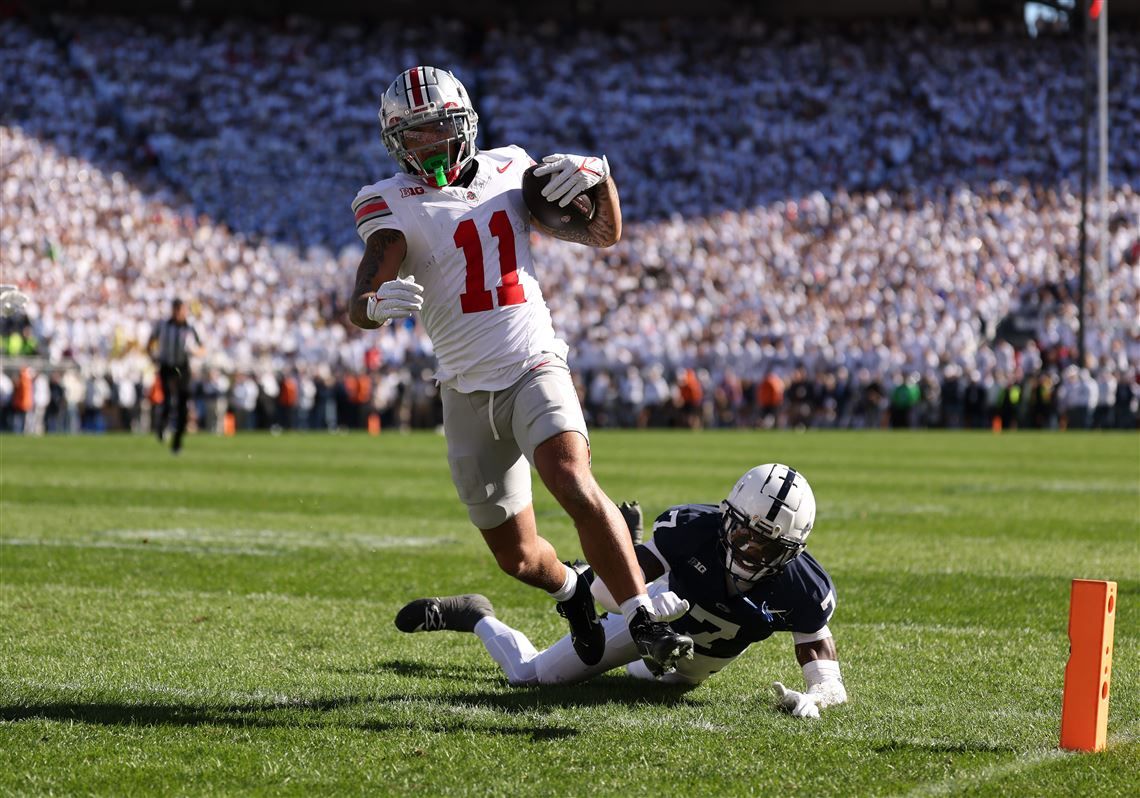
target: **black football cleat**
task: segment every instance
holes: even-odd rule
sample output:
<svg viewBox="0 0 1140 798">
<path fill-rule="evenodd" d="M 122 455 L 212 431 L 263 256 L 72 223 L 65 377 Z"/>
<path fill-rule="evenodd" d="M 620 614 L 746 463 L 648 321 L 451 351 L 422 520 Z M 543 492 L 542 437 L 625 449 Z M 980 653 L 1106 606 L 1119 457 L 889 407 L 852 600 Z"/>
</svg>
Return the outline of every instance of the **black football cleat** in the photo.
<svg viewBox="0 0 1140 798">
<path fill-rule="evenodd" d="M 658 678 L 675 670 L 677 661 L 683 658 L 692 658 L 694 641 L 688 636 L 675 632 L 667 623 L 653 620 L 646 607 L 639 607 L 630 619 L 628 627 L 639 654 L 651 672 Z"/>
<path fill-rule="evenodd" d="M 467 594 L 457 596 L 417 599 L 405 605 L 395 616 L 395 625 L 401 631 L 407 633 L 426 631 L 444 631 L 473 632 L 476 624 L 483 618 L 495 616 L 491 602 L 484 596 L 477 594 Z"/>
<path fill-rule="evenodd" d="M 556 604 L 558 613 L 569 622 L 572 642 L 575 652 L 584 664 L 591 667 L 601 661 L 605 650 L 605 631 L 597 615 L 590 587 L 593 580 L 593 571 L 587 567 L 583 570 L 569 563 L 565 563 L 577 573 L 578 577 L 574 593 L 570 598 Z"/>
<path fill-rule="evenodd" d="M 631 502 L 623 502 L 617 506 L 631 535 L 632 544 L 637 545 L 642 543 L 644 534 L 643 523 L 643 515 L 639 501 L 635 500 Z"/>
</svg>

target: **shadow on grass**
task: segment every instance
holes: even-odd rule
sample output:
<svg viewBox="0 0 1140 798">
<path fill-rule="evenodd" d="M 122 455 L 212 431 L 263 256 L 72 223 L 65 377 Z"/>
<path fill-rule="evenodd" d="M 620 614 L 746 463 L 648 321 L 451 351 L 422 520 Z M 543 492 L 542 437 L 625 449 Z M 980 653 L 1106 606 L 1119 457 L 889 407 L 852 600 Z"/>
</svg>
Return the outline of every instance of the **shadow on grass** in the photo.
<svg viewBox="0 0 1140 798">
<path fill-rule="evenodd" d="M 0 706 L 0 722 L 44 720 L 107 726 L 132 726 L 155 727 L 178 726 L 218 726 L 247 729 L 296 728 L 346 728 L 378 733 L 401 732 L 420 732 L 450 734 L 460 731 L 527 737 L 536 742 L 562 739 L 578 735 L 580 730 L 570 727 L 534 725 L 518 726 L 500 726 L 493 723 L 471 723 L 458 715 L 439 721 L 429 719 L 414 722 L 364 721 L 339 721 L 334 718 L 316 718 L 296 715 L 292 710 L 326 711 L 374 701 L 358 697 L 346 697 L 285 704 L 238 704 L 216 707 L 186 704 L 142 704 L 95 702 L 47 702 Z"/>
<path fill-rule="evenodd" d="M 663 684 L 636 679 L 618 673 L 600 675 L 586 682 L 574 684 L 511 687 L 498 669 L 482 665 L 457 665 L 442 666 L 412 660 L 390 659 L 365 668 L 337 671 L 355 673 L 370 673 L 385 671 L 404 677 L 430 679 L 444 678 L 498 685 L 499 689 L 456 693 L 447 692 L 437 696 L 440 700 L 485 707 L 508 713 L 529 712 L 551 707 L 587 707 L 613 704 L 632 705 L 636 704 L 665 705 L 680 703 L 693 687 Z M 389 700 L 406 700 L 394 697 Z"/>
<path fill-rule="evenodd" d="M 1024 749 L 1008 744 L 1001 744 L 978 741 L 956 742 L 939 742 L 935 741 L 923 742 L 892 740 L 877 743 L 872 746 L 872 750 L 878 753 L 889 753 L 909 751 L 928 753 L 943 753 L 956 754 L 979 753 L 1023 753 Z"/>
<path fill-rule="evenodd" d="M 107 725 L 153 726 L 166 725 L 184 726 L 215 725 L 243 727 L 314 726 L 320 724 L 296 717 L 281 717 L 282 712 L 309 711 L 329 711 L 361 703 L 367 699 L 354 696 L 348 697 L 284 702 L 246 703 L 214 706 L 187 704 L 150 704 L 66 701 L 34 703 L 0 706 L 0 720 L 8 722 L 32 719 L 41 719 Z"/>
<path fill-rule="evenodd" d="M 473 665 L 451 664 L 444 666 L 412 660 L 398 659 L 387 659 L 373 664 L 347 668 L 325 668 L 327 672 L 345 675 L 364 675 L 388 672 L 401 677 L 431 679 L 445 678 L 487 682 L 498 682 L 503 680 L 497 669 L 487 665 Z"/>
<path fill-rule="evenodd" d="M 449 698 L 458 703 L 480 706 L 511 714 L 534 712 L 554 707 L 573 708 L 603 707 L 607 705 L 623 705 L 667 706 L 694 703 L 687 695 L 693 687 L 659 684 L 620 675 L 598 677 L 580 684 L 515 687 L 504 686 L 502 690 L 451 694 Z"/>
</svg>

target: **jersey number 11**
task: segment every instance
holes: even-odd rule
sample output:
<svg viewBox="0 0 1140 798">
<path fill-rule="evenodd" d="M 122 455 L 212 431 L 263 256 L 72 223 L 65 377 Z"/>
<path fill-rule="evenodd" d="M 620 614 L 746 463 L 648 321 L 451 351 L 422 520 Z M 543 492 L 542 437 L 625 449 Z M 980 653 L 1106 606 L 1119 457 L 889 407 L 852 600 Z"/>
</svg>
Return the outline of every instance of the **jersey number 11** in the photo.
<svg viewBox="0 0 1140 798">
<path fill-rule="evenodd" d="M 483 250 L 475 221 L 468 219 L 460 223 L 454 234 L 454 240 L 457 247 L 463 251 L 466 262 L 466 291 L 460 295 L 461 307 L 464 314 L 488 311 L 494 308 L 491 292 L 485 288 Z M 526 303 L 525 292 L 518 279 L 515 245 L 515 234 L 506 211 L 498 210 L 491 217 L 489 227 L 492 236 L 498 239 L 500 267 L 502 279 L 496 290 L 499 307 Z"/>
</svg>

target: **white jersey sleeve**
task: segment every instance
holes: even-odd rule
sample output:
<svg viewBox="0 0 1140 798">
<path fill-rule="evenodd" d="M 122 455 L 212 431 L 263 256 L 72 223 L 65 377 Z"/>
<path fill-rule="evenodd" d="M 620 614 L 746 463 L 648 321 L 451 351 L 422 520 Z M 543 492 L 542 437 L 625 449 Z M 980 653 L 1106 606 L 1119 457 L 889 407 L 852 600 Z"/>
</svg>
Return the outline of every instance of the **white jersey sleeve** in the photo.
<svg viewBox="0 0 1140 798">
<path fill-rule="evenodd" d="M 372 185 L 363 187 L 358 193 L 352 204 L 356 227 L 359 236 L 366 244 L 371 234 L 380 229 L 391 228 L 399 229 L 396 219 L 391 207 L 385 197 L 385 190 L 392 181 L 387 180 Z"/>
</svg>

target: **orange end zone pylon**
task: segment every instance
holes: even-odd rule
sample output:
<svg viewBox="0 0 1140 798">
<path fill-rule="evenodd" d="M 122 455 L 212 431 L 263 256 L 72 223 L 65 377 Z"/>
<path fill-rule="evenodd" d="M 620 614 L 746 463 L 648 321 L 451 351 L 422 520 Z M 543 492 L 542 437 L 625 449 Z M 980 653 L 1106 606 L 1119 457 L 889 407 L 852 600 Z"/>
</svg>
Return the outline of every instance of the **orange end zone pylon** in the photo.
<svg viewBox="0 0 1140 798">
<path fill-rule="evenodd" d="M 1062 749 L 1085 751 L 1101 751 L 1106 743 L 1117 584 L 1111 581 L 1076 579 L 1072 581 L 1069 623 L 1070 657 L 1065 670 L 1060 742 Z"/>
</svg>

